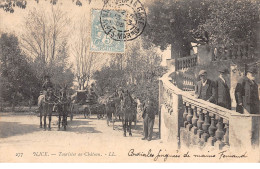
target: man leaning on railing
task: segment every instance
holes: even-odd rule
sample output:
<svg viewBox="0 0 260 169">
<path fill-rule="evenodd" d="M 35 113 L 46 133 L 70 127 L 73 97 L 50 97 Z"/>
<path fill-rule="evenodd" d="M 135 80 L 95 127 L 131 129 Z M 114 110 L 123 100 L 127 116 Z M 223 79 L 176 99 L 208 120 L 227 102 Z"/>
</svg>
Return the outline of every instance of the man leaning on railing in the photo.
<svg viewBox="0 0 260 169">
<path fill-rule="evenodd" d="M 195 87 L 195 94 L 198 99 L 202 99 L 210 102 L 213 103 L 215 99 L 215 95 L 214 82 L 207 78 L 207 72 L 206 70 L 202 70 L 199 72 L 199 76 L 201 80 L 197 82 L 196 86 Z"/>
</svg>

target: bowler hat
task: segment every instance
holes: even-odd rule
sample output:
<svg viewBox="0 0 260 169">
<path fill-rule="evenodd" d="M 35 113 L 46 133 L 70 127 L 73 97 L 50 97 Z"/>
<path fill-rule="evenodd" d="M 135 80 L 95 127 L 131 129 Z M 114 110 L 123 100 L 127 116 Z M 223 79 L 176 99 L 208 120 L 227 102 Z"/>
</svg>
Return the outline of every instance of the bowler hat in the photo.
<svg viewBox="0 0 260 169">
<path fill-rule="evenodd" d="M 257 69 L 254 67 L 249 67 L 247 71 L 248 72 L 255 74 L 257 73 Z"/>
<path fill-rule="evenodd" d="M 224 73 L 229 74 L 229 70 L 227 68 L 221 67 L 223 68 L 219 68 L 218 70 L 220 73 Z"/>
<path fill-rule="evenodd" d="M 207 71 L 206 70 L 202 70 L 199 72 L 199 76 L 207 74 Z"/>
</svg>

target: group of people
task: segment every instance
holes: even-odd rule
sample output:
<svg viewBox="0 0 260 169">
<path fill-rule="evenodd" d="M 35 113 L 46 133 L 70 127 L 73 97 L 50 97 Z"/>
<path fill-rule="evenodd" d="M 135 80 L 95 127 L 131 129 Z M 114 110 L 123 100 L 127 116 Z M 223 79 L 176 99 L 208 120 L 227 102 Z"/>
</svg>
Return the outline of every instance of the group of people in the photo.
<svg viewBox="0 0 260 169">
<path fill-rule="evenodd" d="M 225 68 L 221 68 L 217 71 L 219 71 L 219 76 L 215 82 L 207 78 L 207 70 L 200 70 L 199 74 L 200 81 L 198 81 L 195 87 L 195 94 L 198 99 L 202 99 L 218 105 L 227 109 L 231 109 L 231 101 L 230 90 L 228 86 L 227 82 L 229 71 Z M 235 97 L 237 105 L 236 107 L 236 111 L 242 114 L 259 114 L 259 103 L 258 84 L 256 83 L 257 69 L 254 67 L 250 67 L 246 72 L 245 76 L 239 80 L 235 88 Z"/>
</svg>

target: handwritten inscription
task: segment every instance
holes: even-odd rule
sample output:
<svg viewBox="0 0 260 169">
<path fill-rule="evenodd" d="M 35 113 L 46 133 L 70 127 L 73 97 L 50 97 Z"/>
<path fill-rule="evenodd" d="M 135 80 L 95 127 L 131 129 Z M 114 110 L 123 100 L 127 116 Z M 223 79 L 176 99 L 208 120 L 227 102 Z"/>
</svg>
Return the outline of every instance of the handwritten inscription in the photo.
<svg viewBox="0 0 260 169">
<path fill-rule="evenodd" d="M 236 154 L 226 154 L 227 151 L 223 151 L 219 153 L 220 157 L 219 155 L 219 159 L 226 158 L 244 158 L 248 157 L 247 154 L 247 152 L 244 153 L 240 155 Z"/>
<path fill-rule="evenodd" d="M 128 151 L 128 156 L 136 156 L 151 157 L 155 160 L 153 161 L 157 161 L 159 158 L 163 158 L 165 162 L 166 161 L 167 161 L 168 158 L 178 158 L 182 157 L 179 155 L 181 154 L 172 154 L 164 152 L 163 151 L 161 148 L 157 153 L 153 153 L 151 149 L 149 149 L 147 153 L 141 152 L 135 152 L 135 150 L 134 149 L 130 149 L 129 153 Z M 178 151 L 176 152 L 178 153 Z"/>
<path fill-rule="evenodd" d="M 220 161 L 220 159 L 229 158 L 247 158 L 247 152 L 240 154 L 228 154 L 228 152 L 226 151 L 222 151 L 218 153 L 211 153 L 208 151 L 207 153 L 203 154 L 204 153 L 198 154 L 191 154 L 189 151 L 183 154 L 179 153 L 178 149 L 177 151 L 176 149 L 176 153 L 168 153 L 167 150 L 163 150 L 161 149 L 157 152 L 156 152 L 151 149 L 150 149 L 146 152 L 140 151 L 142 152 L 139 152 L 134 149 L 130 149 L 128 153 L 128 156 L 142 157 L 149 158 L 153 158 L 154 161 L 156 161 L 160 159 L 163 159 L 164 162 L 168 160 L 169 158 L 173 158 L 177 159 L 178 158 L 192 158 L 190 157 L 197 158 L 218 158 Z"/>
</svg>

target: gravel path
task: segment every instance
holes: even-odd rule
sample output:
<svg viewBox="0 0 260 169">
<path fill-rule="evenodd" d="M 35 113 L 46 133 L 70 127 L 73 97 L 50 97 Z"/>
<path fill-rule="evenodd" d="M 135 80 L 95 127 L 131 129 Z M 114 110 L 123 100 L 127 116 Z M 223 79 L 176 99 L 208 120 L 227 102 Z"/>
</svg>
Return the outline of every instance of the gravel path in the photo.
<svg viewBox="0 0 260 169">
<path fill-rule="evenodd" d="M 143 151 L 147 152 L 150 148 L 148 147 L 157 147 L 163 144 L 158 138 L 158 117 L 154 127 L 154 139 L 150 142 L 142 140 L 142 121 L 138 122 L 135 128 L 132 131 L 133 135 L 131 138 L 127 133 L 127 137 L 123 137 L 123 134 L 121 122 L 115 122 L 115 130 L 112 129 L 112 125 L 108 127 L 105 119 L 98 120 L 94 115 L 87 119 L 83 118 L 83 115 L 78 115 L 74 117 L 73 121 L 69 121 L 67 131 L 58 131 L 57 121 L 58 117 L 53 117 L 52 126 L 52 131 L 45 131 L 39 127 L 39 117 L 32 113 L 0 113 L 0 162 L 102 162 L 121 162 L 132 161 L 137 162 L 135 158 L 128 157 L 128 154 L 131 149 Z M 151 158 L 143 158 L 144 161 L 151 161 Z"/>
</svg>

